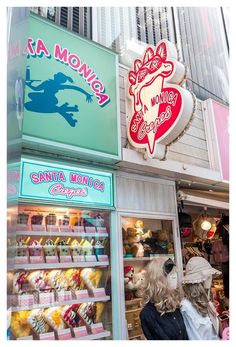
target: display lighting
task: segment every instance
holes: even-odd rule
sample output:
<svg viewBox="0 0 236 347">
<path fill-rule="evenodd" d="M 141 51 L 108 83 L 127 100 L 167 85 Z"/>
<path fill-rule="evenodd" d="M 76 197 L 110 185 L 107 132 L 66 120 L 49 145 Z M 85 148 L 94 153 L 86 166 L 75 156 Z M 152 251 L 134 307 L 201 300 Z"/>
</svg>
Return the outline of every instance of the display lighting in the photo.
<svg viewBox="0 0 236 347">
<path fill-rule="evenodd" d="M 209 231 L 210 230 L 212 225 L 211 224 L 208 220 L 204 220 L 201 224 L 201 228 L 206 231 Z"/>
</svg>

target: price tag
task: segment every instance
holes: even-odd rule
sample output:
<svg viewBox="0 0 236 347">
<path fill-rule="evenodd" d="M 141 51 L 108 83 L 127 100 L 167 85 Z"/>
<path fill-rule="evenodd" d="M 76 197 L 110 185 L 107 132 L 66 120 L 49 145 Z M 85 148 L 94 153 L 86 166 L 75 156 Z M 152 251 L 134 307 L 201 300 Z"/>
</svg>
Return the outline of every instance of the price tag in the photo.
<svg viewBox="0 0 236 347">
<path fill-rule="evenodd" d="M 88 233 L 95 233 L 96 232 L 96 228 L 94 227 L 85 227 L 85 232 Z"/>
<path fill-rule="evenodd" d="M 97 227 L 97 233 L 102 233 L 100 234 L 107 233 L 107 228 L 105 227 Z"/>
<path fill-rule="evenodd" d="M 83 233 L 85 232 L 84 227 L 85 226 L 74 226 L 73 228 L 74 232 Z"/>
<path fill-rule="evenodd" d="M 46 231 L 45 225 L 40 225 L 32 224 L 32 231 L 40 231 L 38 232 L 44 231 L 42 232 Z"/>
</svg>

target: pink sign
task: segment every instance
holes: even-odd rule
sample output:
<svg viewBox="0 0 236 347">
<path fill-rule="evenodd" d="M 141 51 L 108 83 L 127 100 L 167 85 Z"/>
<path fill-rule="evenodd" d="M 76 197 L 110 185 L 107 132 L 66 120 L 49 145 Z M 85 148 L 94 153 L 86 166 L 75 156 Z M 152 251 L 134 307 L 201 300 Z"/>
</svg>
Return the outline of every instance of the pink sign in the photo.
<svg viewBox="0 0 236 347">
<path fill-rule="evenodd" d="M 133 66 L 128 75 L 130 84 L 129 95 L 132 100 L 132 111 L 134 112 L 130 120 L 128 131 L 128 137 L 130 142 L 134 147 L 145 148 L 149 157 L 153 157 L 157 148 L 156 143 L 163 154 L 159 155 L 159 159 L 165 159 L 166 147 L 172 142 L 181 135 L 188 124 L 193 114 L 194 106 L 194 102 L 192 94 L 188 91 L 180 86 L 185 77 L 186 71 L 184 65 L 177 60 L 177 52 L 175 46 L 170 42 L 166 40 L 160 41 L 155 50 L 151 47 L 147 48 L 142 59 L 135 59 Z"/>
<path fill-rule="evenodd" d="M 228 129 L 229 125 L 228 123 L 229 109 L 228 107 L 213 100 L 212 99 L 212 103 L 214 112 L 214 118 L 216 130 L 217 139 L 219 151 L 221 167 L 222 175 L 224 180 L 229 180 L 229 131 Z"/>
</svg>

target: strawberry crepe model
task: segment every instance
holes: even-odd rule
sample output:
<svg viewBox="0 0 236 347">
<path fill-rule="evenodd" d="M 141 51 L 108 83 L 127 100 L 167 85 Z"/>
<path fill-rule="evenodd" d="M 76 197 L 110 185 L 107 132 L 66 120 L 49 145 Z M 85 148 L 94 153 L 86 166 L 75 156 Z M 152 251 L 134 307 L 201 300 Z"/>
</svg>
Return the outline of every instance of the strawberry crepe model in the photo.
<svg viewBox="0 0 236 347">
<path fill-rule="evenodd" d="M 21 294 L 25 292 L 26 290 L 25 286 L 27 283 L 27 272 L 23 271 L 19 272 L 14 273 L 13 278 L 13 293 L 16 294 Z"/>
<path fill-rule="evenodd" d="M 79 304 L 74 304 L 72 305 L 68 305 L 64 306 L 61 312 L 62 317 L 66 324 L 70 326 L 72 328 L 78 327 L 82 325 L 83 325 L 82 322 L 80 315 L 78 314 Z"/>
</svg>

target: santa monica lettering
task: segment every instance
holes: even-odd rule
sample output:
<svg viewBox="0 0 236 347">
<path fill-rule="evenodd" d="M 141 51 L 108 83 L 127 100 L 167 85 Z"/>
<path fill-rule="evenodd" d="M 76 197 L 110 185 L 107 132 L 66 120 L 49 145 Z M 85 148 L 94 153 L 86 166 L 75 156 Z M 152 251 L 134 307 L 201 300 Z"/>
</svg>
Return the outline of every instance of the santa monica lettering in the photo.
<svg viewBox="0 0 236 347">
<path fill-rule="evenodd" d="M 143 123 L 140 127 L 137 135 L 139 140 L 141 140 L 151 131 L 153 131 L 154 135 L 157 131 L 159 126 L 169 119 L 171 119 L 170 118 L 172 114 L 171 107 L 169 106 L 167 106 L 165 112 L 163 112 L 158 116 L 154 122 L 153 121 L 148 124 L 145 120 Z"/>
<path fill-rule="evenodd" d="M 165 91 L 166 92 L 161 92 L 160 95 L 157 95 L 152 98 L 151 97 L 151 101 L 152 107 L 158 104 L 167 103 L 173 105 L 171 106 L 175 106 L 177 101 L 178 95 L 176 92 L 175 94 L 172 90 L 171 92 Z"/>
</svg>

